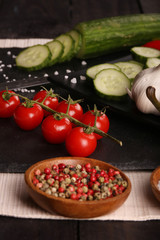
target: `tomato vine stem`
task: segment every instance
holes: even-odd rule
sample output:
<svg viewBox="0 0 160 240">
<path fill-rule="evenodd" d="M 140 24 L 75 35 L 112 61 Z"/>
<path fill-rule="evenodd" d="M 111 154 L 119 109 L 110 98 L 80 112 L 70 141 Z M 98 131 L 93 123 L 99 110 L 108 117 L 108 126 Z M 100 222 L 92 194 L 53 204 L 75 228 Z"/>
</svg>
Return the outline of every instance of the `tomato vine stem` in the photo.
<svg viewBox="0 0 160 240">
<path fill-rule="evenodd" d="M 47 111 L 48 111 L 54 114 L 59 114 L 60 117 L 68 118 L 70 121 L 76 125 L 81 126 L 79 127 L 87 128 L 89 127 L 92 131 L 93 132 L 98 134 L 104 137 L 106 137 L 112 140 L 117 143 L 121 146 L 122 146 L 122 141 L 119 140 L 104 132 L 99 129 L 95 126 L 89 126 L 72 117 L 67 113 L 61 113 L 60 111 L 60 113 L 55 110 L 52 109 L 45 105 L 41 102 L 39 102 L 35 100 L 31 100 L 26 97 L 16 93 L 14 94 L 11 93 L 11 95 L 15 95 L 25 100 L 26 101 L 31 101 L 33 103 L 39 104 L 41 107 Z"/>
</svg>

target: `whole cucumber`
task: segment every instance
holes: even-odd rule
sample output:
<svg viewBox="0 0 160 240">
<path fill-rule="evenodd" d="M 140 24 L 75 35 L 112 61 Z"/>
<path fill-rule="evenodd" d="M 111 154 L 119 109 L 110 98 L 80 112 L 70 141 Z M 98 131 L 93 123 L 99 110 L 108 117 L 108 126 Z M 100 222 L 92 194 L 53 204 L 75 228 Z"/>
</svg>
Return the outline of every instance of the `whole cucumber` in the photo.
<svg viewBox="0 0 160 240">
<path fill-rule="evenodd" d="M 80 23 L 75 26 L 75 29 L 81 33 L 82 37 L 82 42 L 81 47 L 77 55 L 78 58 L 82 59 L 95 57 L 122 50 L 129 48 L 133 46 L 137 46 L 146 43 L 146 42 L 160 37 L 160 13 L 154 14 L 141 14 L 121 16 L 111 17 L 83 22 Z"/>
</svg>

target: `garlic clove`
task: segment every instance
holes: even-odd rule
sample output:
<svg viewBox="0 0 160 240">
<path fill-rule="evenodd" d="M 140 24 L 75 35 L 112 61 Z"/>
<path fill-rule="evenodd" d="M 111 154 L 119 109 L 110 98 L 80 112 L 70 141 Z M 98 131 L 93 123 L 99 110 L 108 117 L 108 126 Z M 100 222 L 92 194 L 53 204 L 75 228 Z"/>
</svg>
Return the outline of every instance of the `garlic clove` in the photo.
<svg viewBox="0 0 160 240">
<path fill-rule="evenodd" d="M 160 115 L 160 112 L 159 112 L 148 98 L 146 94 L 146 89 L 150 86 L 154 87 L 156 90 L 156 97 L 160 102 L 160 65 L 156 66 L 158 67 L 148 68 L 146 69 L 141 71 L 136 77 L 133 83 L 131 90 L 127 89 L 127 92 L 130 98 L 134 101 L 135 101 L 137 108 L 142 112 L 146 114 L 149 114 Z"/>
</svg>

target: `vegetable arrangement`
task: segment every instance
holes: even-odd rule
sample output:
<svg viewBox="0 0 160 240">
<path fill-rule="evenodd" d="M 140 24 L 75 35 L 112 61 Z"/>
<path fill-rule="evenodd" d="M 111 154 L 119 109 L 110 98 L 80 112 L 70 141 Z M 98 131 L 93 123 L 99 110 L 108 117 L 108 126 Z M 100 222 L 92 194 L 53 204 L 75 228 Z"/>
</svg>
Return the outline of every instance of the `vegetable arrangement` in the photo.
<svg viewBox="0 0 160 240">
<path fill-rule="evenodd" d="M 135 81 L 137 81 L 137 76 L 142 76 L 144 73 L 143 68 L 152 68 L 158 66 L 160 63 L 160 50 L 149 47 L 140 46 L 131 48 L 131 52 L 133 59 L 127 62 L 117 62 L 113 64 L 109 63 L 105 63 L 97 65 L 91 67 L 86 70 L 86 74 L 90 80 L 91 78 L 95 90 L 97 94 L 101 97 L 114 100 L 122 100 L 130 91 L 130 89 L 135 89 Z M 152 72 L 152 70 L 148 70 L 144 72 Z M 151 44 L 153 42 L 150 42 L 150 46 Z"/>
<path fill-rule="evenodd" d="M 160 14 L 135 14 L 137 15 L 120 16 L 101 19 L 78 23 L 72 30 L 57 37 L 52 41 L 43 45 L 36 45 L 28 48 L 24 50 L 18 55 L 16 59 L 16 63 L 17 67 L 24 69 L 29 71 L 38 70 L 45 67 L 51 66 L 54 64 L 69 61 L 74 57 L 82 59 L 91 58 L 119 51 L 130 48 L 130 47 L 144 44 L 147 42 L 159 37 L 160 33 Z"/>
<path fill-rule="evenodd" d="M 66 149 L 70 155 L 76 156 L 80 156 L 84 157 L 88 156 L 95 151 L 97 144 L 97 140 L 103 137 L 108 137 L 122 146 L 122 142 L 107 134 L 109 127 L 109 120 L 107 116 L 103 110 L 99 111 L 95 105 L 94 110 L 88 110 L 85 114 L 78 100 L 74 102 L 69 95 L 68 100 L 63 99 L 59 102 L 56 94 L 53 94 L 53 90 L 51 88 L 50 90 L 44 89 L 35 94 L 34 98 L 31 100 L 21 95 L 17 94 L 12 91 L 5 90 L 0 92 L 0 117 L 3 118 L 14 116 L 13 117 L 16 123 L 20 128 L 27 131 L 35 128 L 41 124 L 41 129 L 44 139 L 48 142 L 52 144 L 59 144 L 65 142 Z M 20 98 L 25 101 L 20 102 Z"/>
</svg>

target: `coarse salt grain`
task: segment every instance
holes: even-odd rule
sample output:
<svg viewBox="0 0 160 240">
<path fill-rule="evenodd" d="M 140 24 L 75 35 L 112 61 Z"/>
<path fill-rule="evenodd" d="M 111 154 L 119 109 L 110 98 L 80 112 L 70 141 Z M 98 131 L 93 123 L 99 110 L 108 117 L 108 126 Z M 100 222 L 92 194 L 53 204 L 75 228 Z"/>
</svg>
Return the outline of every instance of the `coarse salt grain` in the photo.
<svg viewBox="0 0 160 240">
<path fill-rule="evenodd" d="M 81 75 L 80 78 L 82 80 L 86 80 L 86 77 Z"/>
<path fill-rule="evenodd" d="M 4 70 L 0 68 L 0 72 L 2 72 Z"/>
<path fill-rule="evenodd" d="M 10 64 L 6 66 L 9 68 L 12 68 L 12 65 Z"/>
<path fill-rule="evenodd" d="M 31 89 L 32 94 L 34 91 L 35 93 L 35 89 Z"/>
<path fill-rule="evenodd" d="M 3 77 L 6 77 L 6 74 L 3 74 Z"/>
<path fill-rule="evenodd" d="M 82 61 L 81 64 L 83 65 L 87 65 L 87 62 L 86 61 Z"/>
<path fill-rule="evenodd" d="M 11 51 L 9 51 L 8 50 L 7 55 L 11 55 Z"/>
<path fill-rule="evenodd" d="M 31 77 L 31 74 L 29 74 L 28 77 Z"/>
<path fill-rule="evenodd" d="M 2 60 L 0 60 L 0 65 L 2 62 Z"/>
<path fill-rule="evenodd" d="M 16 58 L 16 56 L 14 55 L 12 55 L 12 58 Z"/>
<path fill-rule="evenodd" d="M 16 79 L 11 80 L 14 81 L 16 81 Z"/>
<path fill-rule="evenodd" d="M 73 84 L 77 83 L 77 79 L 76 78 L 72 78 L 71 81 L 71 83 L 75 83 Z"/>
<path fill-rule="evenodd" d="M 66 79 L 68 79 L 68 76 L 66 75 L 63 77 Z"/>
<path fill-rule="evenodd" d="M 0 68 L 1 67 L 5 67 L 5 64 L 1 64 Z"/>
<path fill-rule="evenodd" d="M 50 76 L 46 73 L 45 72 L 44 77 L 47 77 Z"/>
<path fill-rule="evenodd" d="M 55 70 L 54 75 L 59 75 L 59 73 L 60 72 L 56 71 Z"/>
<path fill-rule="evenodd" d="M 68 69 L 67 68 L 66 73 L 70 73 L 71 71 L 72 70 Z"/>
</svg>

